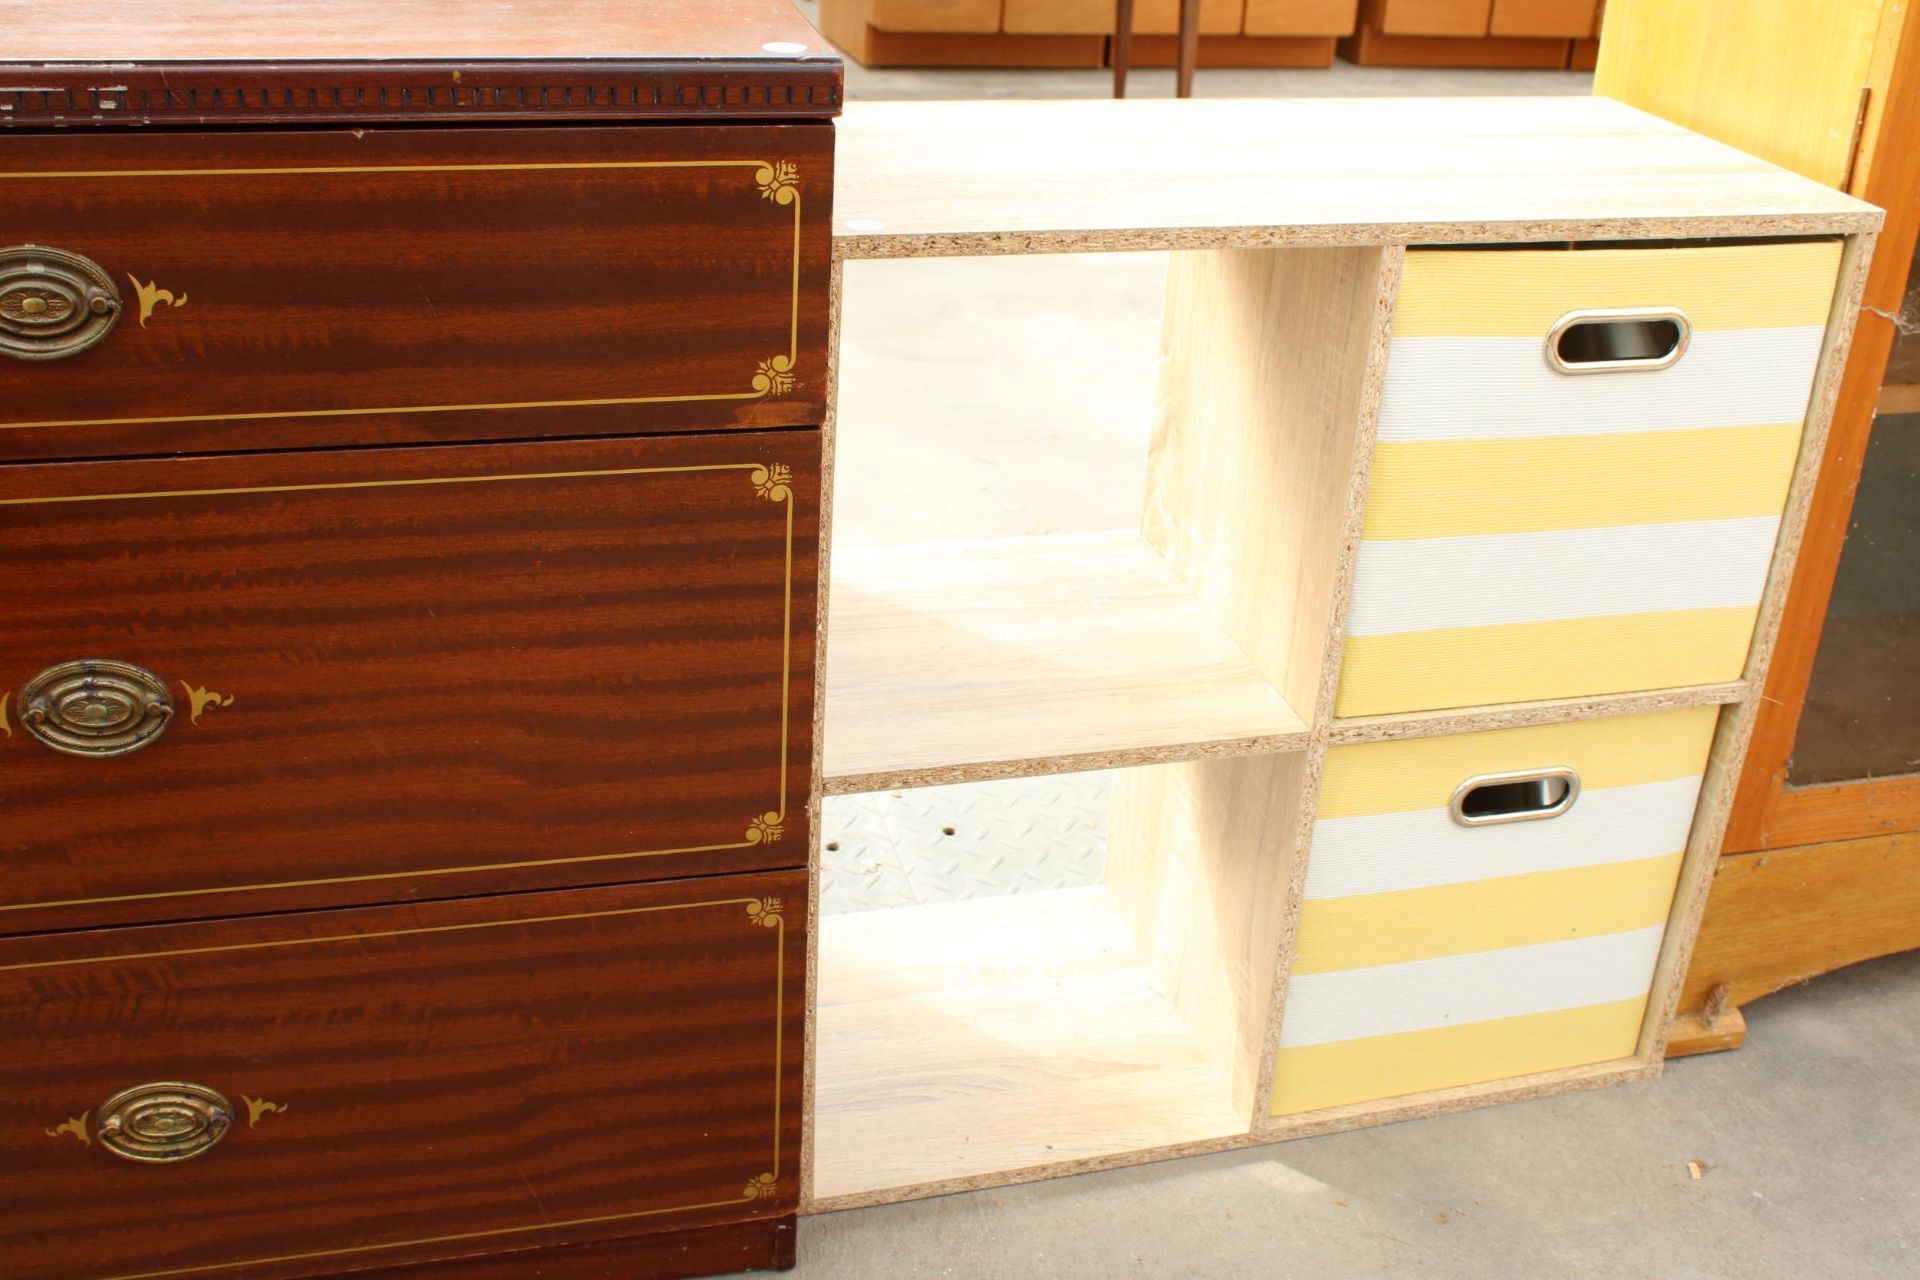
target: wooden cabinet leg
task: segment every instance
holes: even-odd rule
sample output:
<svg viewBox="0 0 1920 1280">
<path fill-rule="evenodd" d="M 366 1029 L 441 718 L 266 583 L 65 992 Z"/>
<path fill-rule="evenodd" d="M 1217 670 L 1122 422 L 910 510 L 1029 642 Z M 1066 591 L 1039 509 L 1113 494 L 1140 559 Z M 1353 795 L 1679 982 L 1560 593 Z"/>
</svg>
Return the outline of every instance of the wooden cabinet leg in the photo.
<svg viewBox="0 0 1920 1280">
<path fill-rule="evenodd" d="M 1180 22 L 1176 97 L 1187 98 L 1191 96 L 1198 55 L 1201 0 L 1182 0 Z"/>
<path fill-rule="evenodd" d="M 1739 1007 L 1728 1006 L 1713 1012 L 1683 1012 L 1676 1016 L 1665 1056 L 1671 1058 L 1736 1049 L 1744 1043 L 1747 1027 Z"/>
<path fill-rule="evenodd" d="M 1112 52 L 1114 75 L 1114 97 L 1118 99 L 1126 97 L 1126 83 L 1132 51 L 1134 8 L 1134 0 L 1116 0 L 1116 16 Z"/>
</svg>

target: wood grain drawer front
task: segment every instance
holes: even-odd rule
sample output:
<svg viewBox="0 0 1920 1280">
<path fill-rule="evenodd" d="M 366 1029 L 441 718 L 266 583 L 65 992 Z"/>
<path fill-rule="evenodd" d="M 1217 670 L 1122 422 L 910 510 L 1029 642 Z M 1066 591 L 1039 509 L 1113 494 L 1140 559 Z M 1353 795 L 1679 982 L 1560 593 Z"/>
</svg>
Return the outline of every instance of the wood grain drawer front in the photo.
<svg viewBox="0 0 1920 1280">
<path fill-rule="evenodd" d="M 1583 39 L 1595 36 L 1599 6 L 1596 0 L 1494 0 L 1487 33 L 1496 37 L 1564 37 Z"/>
<path fill-rule="evenodd" d="M 819 433 L 796 432 L 0 467 L 0 592 L 18 603 L 0 636 L 0 870 L 0 933 L 804 864 L 810 761 Z M 157 736 L 126 755 L 70 755 L 39 740 L 60 725 L 83 740 L 113 699 L 35 679 L 51 667 L 106 659 L 149 674 L 175 708 Z"/>
<path fill-rule="evenodd" d="M 1399 294 L 1336 710 L 1346 716 L 1535 700 L 1730 681 L 1740 678 L 1796 458 L 1834 288 L 1841 246 L 1829 241 L 1700 249 L 1409 252 Z M 1683 315 L 1691 334 L 1666 366 L 1561 373 L 1548 363 L 1549 335 L 1568 316 L 1592 311 Z M 1585 322 L 1602 328 L 1619 322 L 1602 315 Z"/>
<path fill-rule="evenodd" d="M 882 30 L 904 32 L 992 32 L 999 29 L 1002 0 L 871 0 L 871 25 Z"/>
<path fill-rule="evenodd" d="M 795 1207 L 806 884 L 797 872 L 14 939 L 0 942 L 0 1071 L 10 1119 L 0 1129 L 0 1238 L 12 1280 L 150 1280 L 178 1276 L 291 1277 L 778 1215 Z M 169 1103 L 191 1088 L 204 1104 Z"/>
<path fill-rule="evenodd" d="M 1333 748 L 1329 753 L 1310 854 L 1271 1110 L 1282 1115 L 1628 1057 L 1635 1049 L 1719 710 L 1706 707 L 1636 716 Z M 1463 826 L 1451 813 L 1452 797 L 1468 779 L 1566 769 L 1578 779 L 1571 804 L 1555 816 Z"/>
<path fill-rule="evenodd" d="M 1389 34 L 1424 36 L 1484 36 L 1488 31 L 1493 0 L 1369 0 L 1362 13 L 1368 20 Z"/>
<path fill-rule="evenodd" d="M 1359 0 L 1247 0 L 1244 21 L 1244 34 L 1261 36 L 1350 36 L 1355 29 Z"/>
<path fill-rule="evenodd" d="M 1005 0 L 1002 29 L 1010 33 L 1052 34 L 1111 34 L 1115 31 L 1116 7 L 1112 0 Z M 1177 34 L 1179 26 L 1180 0 L 1137 0 L 1133 28 L 1136 34 Z M 1241 31 L 1246 5 L 1244 0 L 1203 0 L 1199 27 L 1204 34 L 1238 35 Z"/>
<path fill-rule="evenodd" d="M 121 296 L 117 324 L 90 350 L 51 362 L 0 357 L 0 457 L 36 457 L 812 424 L 822 420 L 833 130 L 827 124 L 786 126 L 340 131 L 11 138 L 0 162 L 0 246 L 45 245 L 95 262 Z"/>
</svg>

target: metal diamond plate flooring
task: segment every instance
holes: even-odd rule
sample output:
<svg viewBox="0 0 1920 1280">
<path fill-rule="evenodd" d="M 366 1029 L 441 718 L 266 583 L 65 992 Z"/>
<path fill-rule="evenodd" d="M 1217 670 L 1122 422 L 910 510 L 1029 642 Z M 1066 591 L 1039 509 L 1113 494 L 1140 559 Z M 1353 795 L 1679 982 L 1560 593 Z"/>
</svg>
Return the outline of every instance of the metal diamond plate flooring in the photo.
<svg viewBox="0 0 1920 1280">
<path fill-rule="evenodd" d="M 988 897 L 1093 884 L 1100 881 L 1111 779 L 1108 773 L 1085 773 L 826 798 L 824 806 L 821 905 L 824 914 Z"/>
</svg>

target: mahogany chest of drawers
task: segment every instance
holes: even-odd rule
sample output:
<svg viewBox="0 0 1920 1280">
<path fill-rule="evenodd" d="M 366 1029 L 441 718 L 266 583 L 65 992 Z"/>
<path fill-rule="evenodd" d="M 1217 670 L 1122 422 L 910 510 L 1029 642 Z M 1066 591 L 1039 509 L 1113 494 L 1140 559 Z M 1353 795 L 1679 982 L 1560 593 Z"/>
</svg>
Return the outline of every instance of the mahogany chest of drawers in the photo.
<svg viewBox="0 0 1920 1280">
<path fill-rule="evenodd" d="M 465 1280 L 524 1264 L 548 1276 L 677 1276 L 791 1264 L 798 1193 L 816 583 L 837 59 L 784 0 L 675 4 L 324 0 L 206 4 L 90 0 L 14 15 L 0 74 L 0 526 L 0 770 L 8 819 L 0 831 L 0 1243 L 18 1280 L 369 1275 Z"/>
</svg>

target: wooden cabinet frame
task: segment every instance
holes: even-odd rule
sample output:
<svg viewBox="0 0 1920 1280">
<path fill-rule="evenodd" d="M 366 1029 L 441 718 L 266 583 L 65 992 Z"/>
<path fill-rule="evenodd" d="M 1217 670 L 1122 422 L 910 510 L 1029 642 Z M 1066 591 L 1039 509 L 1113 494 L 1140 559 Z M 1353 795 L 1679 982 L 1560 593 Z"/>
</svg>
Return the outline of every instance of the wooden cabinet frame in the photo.
<svg viewBox="0 0 1920 1280">
<path fill-rule="evenodd" d="M 1777 644 L 1734 798 L 1725 844 L 1668 1053 L 1679 1054 L 1736 1047 L 1745 1037 L 1739 1005 L 1801 979 L 1920 944 L 1920 774 L 1802 786 L 1791 785 L 1788 769 L 1824 625 L 1920 227 L 1920 10 L 1900 0 L 1828 13 L 1782 0 L 1740 6 L 1711 0 L 1676 6 L 1661 0 L 1611 0 L 1595 89 L 1780 163 L 1884 208 L 1887 216 L 1867 280 Z"/>
<path fill-rule="evenodd" d="M 1867 286 L 1790 595 L 1785 620 L 1726 839 L 1729 853 L 1777 849 L 1817 842 L 1920 830 L 1920 774 L 1807 786 L 1791 785 L 1788 769 L 1878 401 L 1920 225 L 1920 72 L 1920 11 L 1891 12 L 1866 95 L 1861 137 L 1846 190 L 1888 211 Z"/>
</svg>

